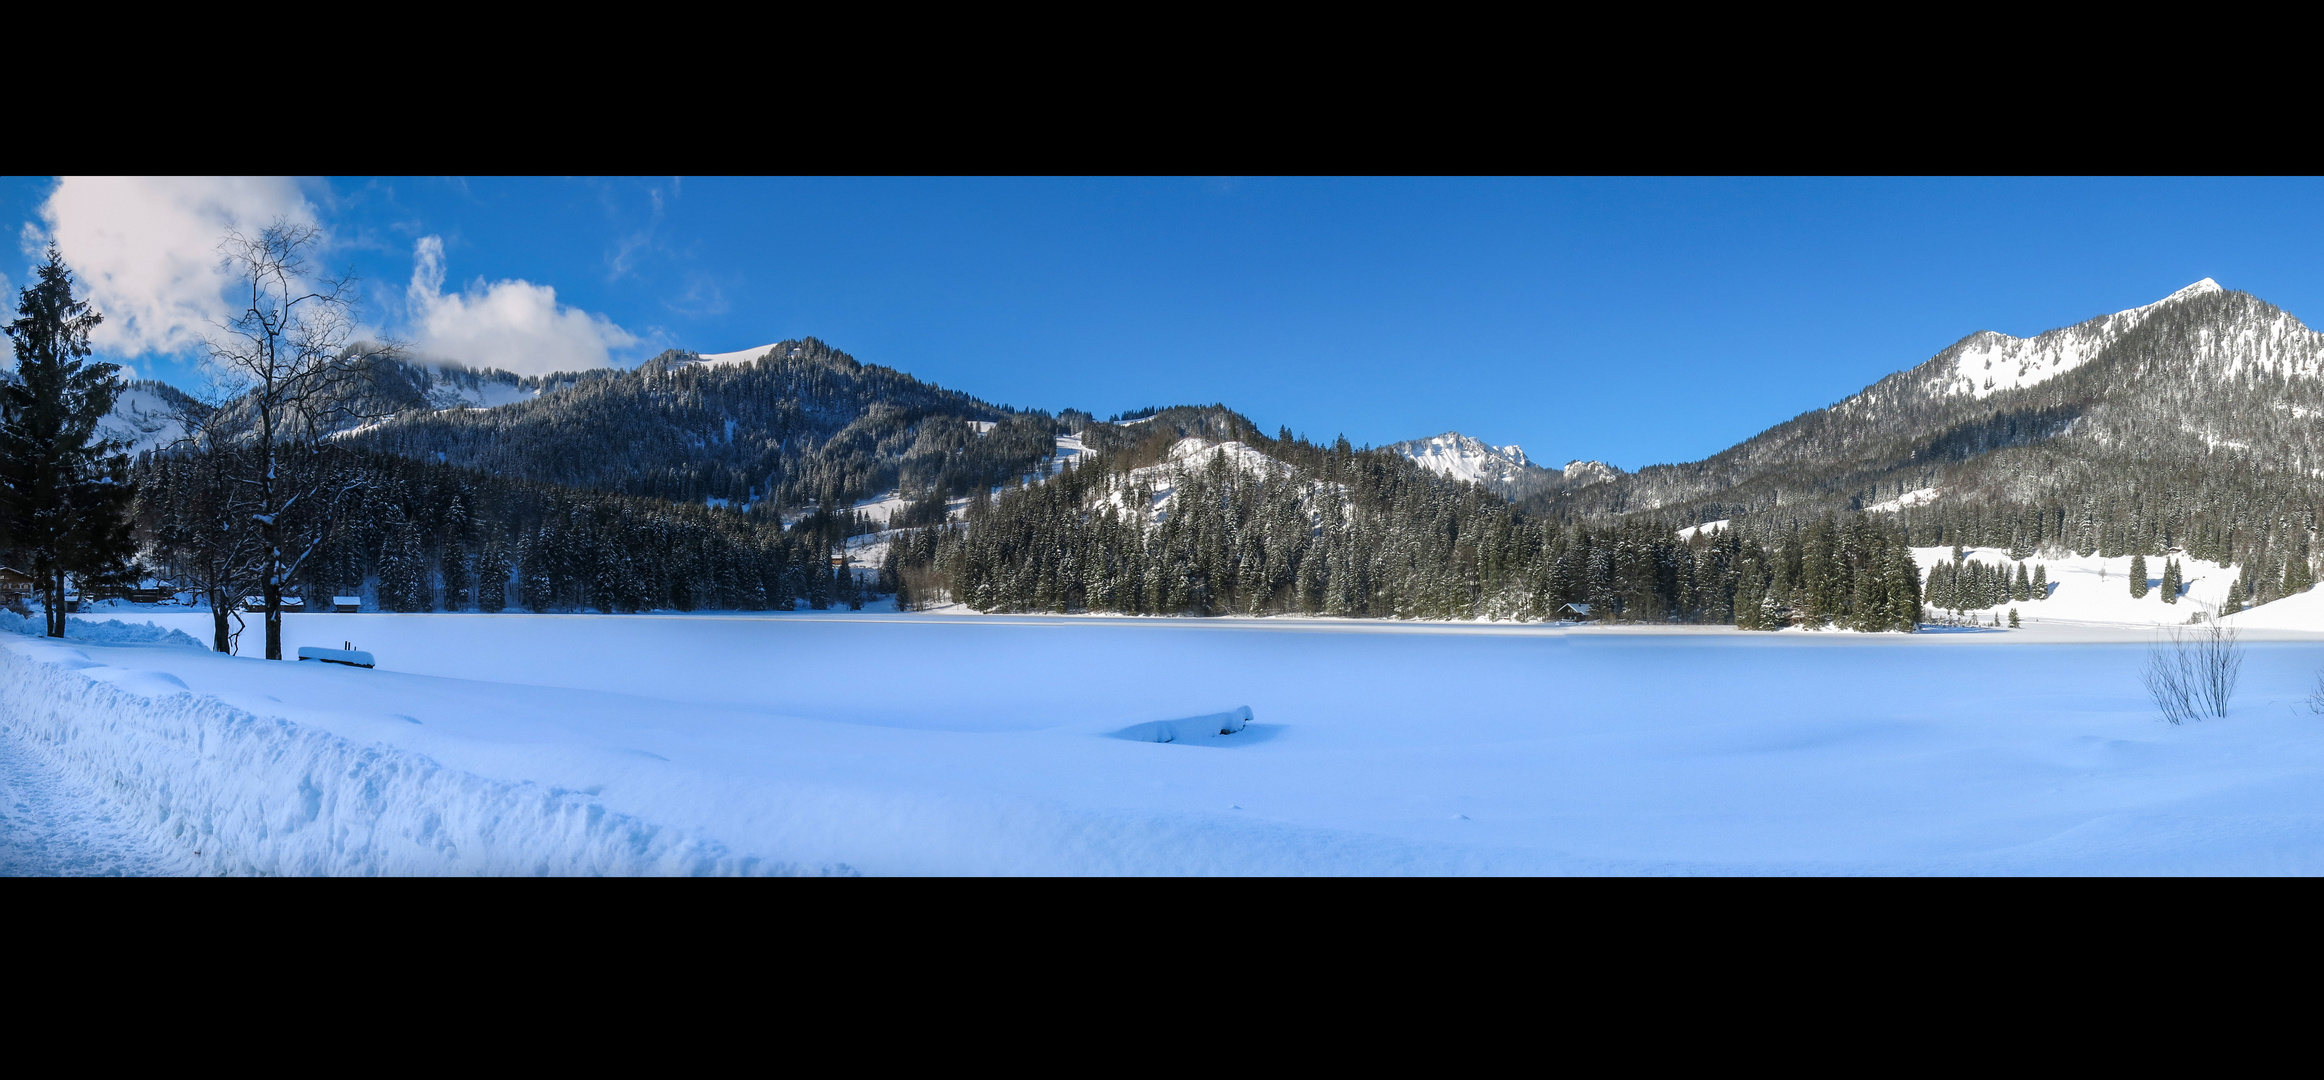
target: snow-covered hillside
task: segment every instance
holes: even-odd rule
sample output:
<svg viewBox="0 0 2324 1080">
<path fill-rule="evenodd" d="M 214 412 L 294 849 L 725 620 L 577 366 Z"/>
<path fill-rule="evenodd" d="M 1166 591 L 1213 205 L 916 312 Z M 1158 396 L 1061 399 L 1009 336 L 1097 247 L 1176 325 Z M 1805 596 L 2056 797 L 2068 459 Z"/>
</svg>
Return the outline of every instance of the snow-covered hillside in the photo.
<svg viewBox="0 0 2324 1080">
<path fill-rule="evenodd" d="M 1942 494 L 1937 488 L 1920 488 L 1905 492 L 1893 498 L 1865 506 L 1864 510 L 1876 512 L 1893 512 L 1934 502 Z"/>
<path fill-rule="evenodd" d="M 112 409 L 98 424 L 99 436 L 125 444 L 125 452 L 132 455 L 172 445 L 186 437 L 185 426 L 178 420 L 179 403 L 171 399 L 163 388 L 154 384 L 132 384 L 118 395 Z"/>
<path fill-rule="evenodd" d="M 696 354 L 696 362 L 709 365 L 721 365 L 747 363 L 755 361 L 778 347 L 782 343 L 770 343 L 759 347 L 731 352 L 711 354 Z"/>
<path fill-rule="evenodd" d="M 1951 349 L 1951 371 L 1938 373 L 1945 391 L 1983 398 L 1999 391 L 2031 386 L 2071 370 L 2104 351 L 2163 304 L 2221 290 L 2217 283 L 2207 277 L 2155 302 L 2023 339 L 1991 331 L 1976 333 Z"/>
<path fill-rule="evenodd" d="M 1177 476 L 1208 467 L 1214 461 L 1222 461 L 1229 467 L 1254 477 L 1288 478 L 1294 471 L 1287 465 L 1238 440 L 1217 441 L 1190 437 L 1175 442 L 1162 462 L 1130 471 L 1100 503 L 1142 516 L 1149 524 L 1167 520 L 1178 491 Z M 1143 507 L 1137 506 L 1135 492 L 1143 490 L 1150 494 Z"/>
<path fill-rule="evenodd" d="M 2224 291 L 2208 277 L 2154 302 L 2023 339 L 1987 330 L 1970 335 L 1915 371 L 1903 387 L 1868 391 L 1834 407 L 1877 407 L 1882 393 L 1915 392 L 1935 397 L 1968 396 L 1981 399 L 2003 391 L 2034 386 L 2074 370 L 2101 355 L 2170 306 Z M 2221 325 L 2198 331 L 2181 361 L 2216 378 L 2250 372 L 2314 377 L 2324 373 L 2324 337 L 2287 312 L 2263 306 Z"/>
</svg>

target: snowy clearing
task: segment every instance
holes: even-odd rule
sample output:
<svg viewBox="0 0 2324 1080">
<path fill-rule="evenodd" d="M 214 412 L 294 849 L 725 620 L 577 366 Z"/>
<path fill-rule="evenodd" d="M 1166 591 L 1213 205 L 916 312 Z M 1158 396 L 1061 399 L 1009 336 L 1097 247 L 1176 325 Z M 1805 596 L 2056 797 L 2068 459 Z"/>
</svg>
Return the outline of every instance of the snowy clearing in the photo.
<svg viewBox="0 0 2324 1080">
<path fill-rule="evenodd" d="M 2133 627 L 2185 624 L 2198 612 L 2223 604 L 2238 569 L 2180 555 L 2169 556 L 2180 563 L 2186 586 L 2176 603 L 2167 603 L 2159 586 L 2166 562 L 2164 555 L 2146 558 L 2149 592 L 2143 597 L 2130 596 L 2130 556 L 2108 558 L 2067 554 L 2059 557 L 2034 556 L 2023 561 L 2029 573 L 2038 566 L 2045 571 L 2051 589 L 2047 600 L 2014 601 L 1970 610 L 1982 622 L 1999 617 L 2014 607 L 2026 622 Z M 2254 620 L 2248 615 L 2231 616 L 2242 625 L 2279 629 L 2324 631 L 2324 608 L 2316 608 L 2314 617 L 2304 621 Z M 1950 547 L 1912 548 L 1926 581 L 1932 567 L 1953 561 Z M 1967 548 L 1962 560 L 2016 567 L 2006 548 Z M 2250 612 L 2275 611 L 2288 601 L 2280 600 Z"/>
<path fill-rule="evenodd" d="M 1267 620 L 1072 619 L 820 614 L 749 616 L 316 615 L 287 618 L 288 644 L 366 649 L 380 669 L 231 658 L 186 648 L 0 637 L 0 748 L 61 787 L 101 797 L 136 860 L 113 863 L 126 872 L 502 874 L 2324 873 L 2324 722 L 2304 702 L 2324 653 L 2324 634 L 2255 642 L 2230 719 L 2176 728 L 2158 721 L 2137 680 L 2151 632 L 2063 626 L 1885 635 Z M 1203 734 L 1242 705 L 1253 710 L 1241 732 Z M 206 615 L 152 616 L 200 635 Z M 63 859 L 47 872 L 107 872 Z"/>
</svg>

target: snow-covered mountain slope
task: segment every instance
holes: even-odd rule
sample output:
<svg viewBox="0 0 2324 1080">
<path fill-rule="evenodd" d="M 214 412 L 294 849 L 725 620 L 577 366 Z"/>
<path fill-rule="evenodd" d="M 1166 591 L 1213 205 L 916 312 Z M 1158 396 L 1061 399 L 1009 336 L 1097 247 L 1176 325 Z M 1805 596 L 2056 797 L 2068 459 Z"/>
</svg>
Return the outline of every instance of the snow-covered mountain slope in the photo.
<svg viewBox="0 0 2324 1080">
<path fill-rule="evenodd" d="M 1149 524 L 1167 519 L 1178 490 L 1178 476 L 1210 466 L 1215 460 L 1254 478 L 1289 478 L 1294 471 L 1287 465 L 1238 440 L 1217 441 L 1189 437 L 1175 442 L 1162 462 L 1132 470 L 1101 503 L 1144 515 Z M 1148 492 L 1141 508 L 1133 492 Z"/>
<path fill-rule="evenodd" d="M 1998 391 L 2032 386 L 2072 370 L 2100 354 L 2162 306 L 2175 301 L 2222 291 L 2215 281 L 2205 278 L 2155 302 L 2023 339 L 1991 331 L 1981 331 L 1961 341 L 1932 361 L 1932 390 L 1984 398 Z"/>
<path fill-rule="evenodd" d="M 2249 469 L 2324 479 L 2324 430 L 2308 419 L 2324 413 L 2324 337 L 2273 304 L 2203 279 L 2154 302 L 2025 338 L 1981 330 L 1829 407 L 1809 411 L 1700 462 L 1652 466 L 1601 485 L 1562 484 L 1533 496 L 1538 509 L 1591 515 L 1662 511 L 1698 518 L 1725 517 L 1778 506 L 1791 513 L 1874 506 L 1906 511 L 1931 488 L 1952 496 L 2008 499 L 2088 497 L 2088 484 L 2067 479 L 2069 465 L 2113 474 L 2127 470 L 2217 472 L 2217 453 L 2240 457 Z"/>
<path fill-rule="evenodd" d="M 185 395 L 160 382 L 139 381 L 131 384 L 118 395 L 112 409 L 98 425 L 100 436 L 125 444 L 125 452 L 132 455 L 172 445 L 185 437 L 186 430 L 178 415 L 188 399 Z"/>
<path fill-rule="evenodd" d="M 1865 506 L 1864 510 L 1878 512 L 1891 512 L 1922 505 L 1935 501 L 1942 493 L 1934 487 L 1917 489 L 1905 492 L 1893 498 Z"/>
<path fill-rule="evenodd" d="M 771 343 L 758 347 L 730 352 L 711 354 L 694 354 L 695 362 L 712 366 L 753 362 L 778 348 L 782 343 Z"/>
</svg>

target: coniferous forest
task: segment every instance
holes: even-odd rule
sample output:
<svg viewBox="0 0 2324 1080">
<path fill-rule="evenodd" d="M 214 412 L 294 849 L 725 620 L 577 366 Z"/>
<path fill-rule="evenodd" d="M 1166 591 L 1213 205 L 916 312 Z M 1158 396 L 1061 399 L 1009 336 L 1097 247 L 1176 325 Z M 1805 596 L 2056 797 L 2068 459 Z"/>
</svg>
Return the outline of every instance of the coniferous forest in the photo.
<svg viewBox="0 0 2324 1080">
<path fill-rule="evenodd" d="M 1669 521 L 1648 514 L 1606 524 L 1547 523 L 1529 517 L 1484 487 L 1431 474 L 1397 453 L 1262 436 L 1239 416 L 1214 408 L 1163 411 L 1140 436 L 1118 436 L 1087 465 L 973 501 L 964 526 L 920 530 L 893 546 L 882 580 L 908 605 L 948 597 L 983 611 L 1223 615 L 1289 614 L 1405 618 L 1590 619 L 1636 622 L 1724 623 L 1766 629 L 1802 624 L 1908 631 L 1919 620 L 1920 581 L 1900 531 L 1880 515 L 1829 513 L 1682 539 Z M 1247 468 L 1223 452 L 1158 463 L 1161 451 L 1192 433 L 1231 437 L 1257 450 L 1268 464 Z"/>
</svg>

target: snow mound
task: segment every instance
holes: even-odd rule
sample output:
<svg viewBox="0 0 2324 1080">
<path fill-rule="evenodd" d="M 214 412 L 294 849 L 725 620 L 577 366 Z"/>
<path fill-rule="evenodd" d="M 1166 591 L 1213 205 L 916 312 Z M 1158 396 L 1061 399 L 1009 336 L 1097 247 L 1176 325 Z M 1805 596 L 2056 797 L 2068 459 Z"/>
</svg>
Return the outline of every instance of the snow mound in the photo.
<svg viewBox="0 0 2324 1080">
<path fill-rule="evenodd" d="M 9 734 L 70 776 L 100 786 L 125 812 L 131 828 L 165 850 L 186 852 L 205 873 L 283 875 L 778 875 L 817 873 L 819 869 L 737 855 L 723 845 L 611 810 L 587 794 L 484 778 L 390 745 L 361 743 L 308 725 L 252 714 L 211 696 L 193 694 L 175 677 L 112 667 L 70 646 L 30 642 L 0 647 L 0 714 Z M 846 866 L 830 866 L 820 873 L 852 873 Z"/>
<path fill-rule="evenodd" d="M 203 648 L 207 647 L 181 630 L 163 628 L 153 623 L 129 624 L 116 619 L 95 623 L 79 618 L 67 618 L 66 638 L 72 640 L 117 644 L 150 644 Z M 44 628 L 32 619 L 6 611 L 0 611 L 0 630 L 32 637 L 44 637 Z"/>
<path fill-rule="evenodd" d="M 1904 493 L 1894 498 L 1864 507 L 1865 511 L 1878 512 L 1892 512 L 1933 502 L 1939 495 L 1939 490 L 1933 487 L 1918 489 Z"/>
<path fill-rule="evenodd" d="M 1690 540 L 1698 534 L 1711 535 L 1716 535 L 1723 532 L 1731 523 L 1731 519 L 1722 519 L 1676 530 L 1677 536 L 1682 540 Z"/>
<path fill-rule="evenodd" d="M 1244 732 L 1254 717 L 1250 706 L 1244 706 L 1228 712 L 1174 720 L 1157 721 L 1133 725 L 1113 733 L 1114 737 L 1140 742 L 1163 743 L 1196 743 Z"/>
</svg>

